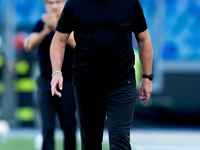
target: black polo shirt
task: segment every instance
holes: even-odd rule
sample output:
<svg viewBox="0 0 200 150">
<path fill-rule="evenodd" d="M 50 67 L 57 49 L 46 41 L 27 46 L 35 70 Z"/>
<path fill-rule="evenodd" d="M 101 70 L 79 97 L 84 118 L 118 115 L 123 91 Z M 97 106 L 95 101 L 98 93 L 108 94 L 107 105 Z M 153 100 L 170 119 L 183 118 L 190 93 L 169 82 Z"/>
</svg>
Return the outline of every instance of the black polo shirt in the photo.
<svg viewBox="0 0 200 150">
<path fill-rule="evenodd" d="M 137 0 L 68 0 L 66 3 L 63 11 L 57 26 L 56 30 L 63 33 L 71 33 L 73 30 L 76 43 L 75 52 L 75 69 L 74 80 L 75 84 L 101 84 L 106 85 L 113 84 L 111 85 L 121 84 L 127 81 L 130 76 L 134 77 L 134 53 L 132 43 L 132 32 L 137 34 L 146 30 L 147 28 L 146 22 L 140 2 Z M 131 81 L 135 82 L 134 80 Z"/>
<path fill-rule="evenodd" d="M 38 49 L 37 54 L 39 62 L 41 75 L 42 76 L 46 78 L 51 79 L 52 69 L 50 59 L 50 48 L 51 42 L 55 32 L 52 32 L 44 38 L 42 42 L 39 46 Z M 74 60 L 74 49 L 66 45 L 65 54 L 63 63 L 62 68 L 63 77 L 65 81 L 72 81 L 73 70 Z M 35 26 L 32 32 L 40 32 L 43 30 L 44 24 L 42 21 L 38 21 L 38 22 Z"/>
</svg>

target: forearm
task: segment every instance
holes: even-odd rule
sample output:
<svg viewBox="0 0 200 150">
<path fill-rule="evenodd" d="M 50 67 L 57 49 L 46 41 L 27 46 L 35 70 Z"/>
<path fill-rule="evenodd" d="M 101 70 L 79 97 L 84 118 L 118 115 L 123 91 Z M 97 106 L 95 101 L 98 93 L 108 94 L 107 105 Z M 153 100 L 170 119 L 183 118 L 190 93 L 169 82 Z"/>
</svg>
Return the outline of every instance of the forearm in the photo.
<svg viewBox="0 0 200 150">
<path fill-rule="evenodd" d="M 40 45 L 43 40 L 47 35 L 48 34 L 42 31 L 39 33 L 34 33 L 30 34 L 30 35 L 27 40 L 27 42 L 25 46 L 25 49 L 28 51 L 32 51 Z"/>
<path fill-rule="evenodd" d="M 150 38 L 148 32 L 148 30 L 145 30 L 145 31 L 137 35 L 136 36 L 136 37 L 138 44 L 140 60 L 142 67 L 143 74 L 144 74 L 148 75 L 152 73 L 152 47 Z M 140 88 L 140 98 L 142 101 L 143 99 L 145 104 L 147 103 L 150 97 L 152 90 L 152 83 L 149 79 L 145 78 L 142 81 Z"/>
<path fill-rule="evenodd" d="M 144 37 L 146 38 L 142 38 L 142 39 L 138 41 L 138 45 L 139 51 L 140 60 L 142 67 L 143 74 L 147 74 L 148 75 L 152 73 L 152 48 L 151 41 L 149 35 L 148 35 L 146 36 Z"/>
<path fill-rule="evenodd" d="M 68 38 L 68 35 L 67 37 L 63 37 L 59 35 L 62 33 L 58 33 L 56 32 L 52 41 L 50 49 L 50 56 L 52 68 L 52 72 L 57 71 L 61 71 L 62 64 L 64 56 L 66 42 Z"/>
</svg>

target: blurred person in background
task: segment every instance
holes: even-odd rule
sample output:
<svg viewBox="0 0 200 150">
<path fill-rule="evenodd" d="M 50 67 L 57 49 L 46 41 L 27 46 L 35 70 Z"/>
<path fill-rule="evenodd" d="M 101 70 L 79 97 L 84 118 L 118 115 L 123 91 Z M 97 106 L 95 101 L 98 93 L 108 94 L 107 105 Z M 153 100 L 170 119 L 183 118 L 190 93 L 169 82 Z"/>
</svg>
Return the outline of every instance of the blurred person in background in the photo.
<svg viewBox="0 0 200 150">
<path fill-rule="evenodd" d="M 59 120 L 61 128 L 64 133 L 64 150 L 76 150 L 76 128 L 75 105 L 74 94 L 73 90 L 72 81 L 72 67 L 74 63 L 73 55 L 74 51 L 75 43 L 73 36 L 73 34 L 71 34 L 65 46 L 66 52 L 64 55 L 63 69 L 62 70 L 64 81 L 64 89 L 62 92 L 62 97 L 52 96 L 50 83 L 52 70 L 50 60 L 49 52 L 50 48 L 50 44 L 54 35 L 56 26 L 62 10 L 65 4 L 65 0 L 45 0 L 45 8 L 47 13 L 42 15 L 42 20 L 38 21 L 33 30 L 31 34 L 27 38 L 24 46 L 25 46 L 26 51 L 32 51 L 38 47 L 38 51 L 37 53 L 39 61 L 40 67 L 40 75 L 37 81 L 38 83 L 38 102 L 40 110 L 41 117 L 42 123 L 42 129 L 43 141 L 42 150 L 54 150 L 55 145 L 54 142 L 54 130 L 56 126 L 56 115 L 58 115 Z"/>
<path fill-rule="evenodd" d="M 145 17 L 139 0 L 68 0 L 64 8 L 57 26 L 55 34 L 51 44 L 50 54 L 53 72 L 51 81 L 52 95 L 57 95 L 61 98 L 62 94 L 55 88 L 58 86 L 63 90 L 63 80 L 61 68 L 64 57 L 66 41 L 70 38 L 70 34 L 73 30 L 76 43 L 75 52 L 75 63 L 73 81 L 75 89 L 75 96 L 77 107 L 78 116 L 80 123 L 81 138 L 83 150 L 101 150 L 102 146 L 104 123 L 106 116 L 109 136 L 110 150 L 131 150 L 130 139 L 130 130 L 132 125 L 134 110 L 136 99 L 136 90 L 135 71 L 134 67 L 135 59 L 132 42 L 132 32 L 134 33 L 137 40 L 139 50 L 139 54 L 143 72 L 140 90 L 140 97 L 146 105 L 150 97 L 152 89 L 152 85 L 151 81 L 154 77 L 151 73 L 152 65 L 152 46 L 148 31 Z"/>
</svg>

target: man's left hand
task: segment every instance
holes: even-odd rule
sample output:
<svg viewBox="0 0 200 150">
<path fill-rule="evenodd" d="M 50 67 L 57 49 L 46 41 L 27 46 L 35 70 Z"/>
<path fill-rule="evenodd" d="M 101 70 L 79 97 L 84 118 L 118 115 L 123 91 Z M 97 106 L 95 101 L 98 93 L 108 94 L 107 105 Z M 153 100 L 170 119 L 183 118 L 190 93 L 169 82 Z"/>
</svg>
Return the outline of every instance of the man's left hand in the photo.
<svg viewBox="0 0 200 150">
<path fill-rule="evenodd" d="M 149 79 L 143 78 L 143 80 L 141 84 L 140 91 L 140 99 L 144 101 L 144 104 L 148 104 L 147 103 L 151 95 L 152 89 L 152 83 Z"/>
</svg>

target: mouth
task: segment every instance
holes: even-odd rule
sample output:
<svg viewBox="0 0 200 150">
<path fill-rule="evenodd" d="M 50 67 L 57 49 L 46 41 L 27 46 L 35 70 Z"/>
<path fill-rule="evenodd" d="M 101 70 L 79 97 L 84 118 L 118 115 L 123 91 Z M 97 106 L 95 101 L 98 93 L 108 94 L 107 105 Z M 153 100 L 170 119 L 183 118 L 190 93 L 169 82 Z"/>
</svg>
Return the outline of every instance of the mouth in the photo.
<svg viewBox="0 0 200 150">
<path fill-rule="evenodd" d="M 59 11 L 57 10 L 53 10 L 52 13 L 59 13 Z"/>
<path fill-rule="evenodd" d="M 61 13 L 57 10 L 53 10 L 51 13 L 55 15 L 59 15 Z"/>
</svg>

